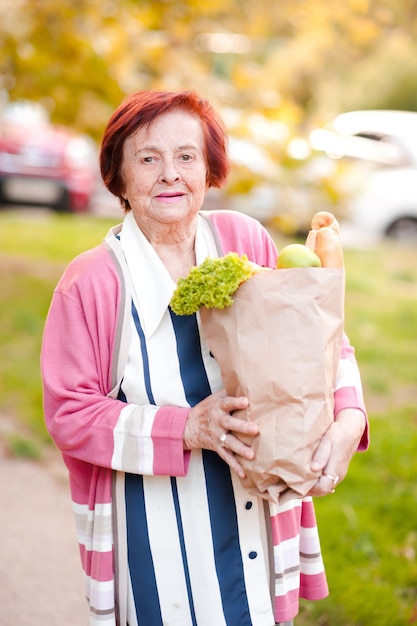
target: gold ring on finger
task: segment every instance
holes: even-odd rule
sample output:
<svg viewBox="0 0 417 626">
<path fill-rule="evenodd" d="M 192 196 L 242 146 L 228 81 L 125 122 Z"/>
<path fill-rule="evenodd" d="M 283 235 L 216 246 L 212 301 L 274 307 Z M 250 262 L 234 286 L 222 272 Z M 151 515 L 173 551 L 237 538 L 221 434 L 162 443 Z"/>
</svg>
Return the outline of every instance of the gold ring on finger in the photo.
<svg viewBox="0 0 417 626">
<path fill-rule="evenodd" d="M 334 476 L 329 474 L 323 474 L 324 477 L 332 481 L 333 483 L 333 488 L 335 487 L 339 480 L 339 476 L 338 475 Z"/>
</svg>

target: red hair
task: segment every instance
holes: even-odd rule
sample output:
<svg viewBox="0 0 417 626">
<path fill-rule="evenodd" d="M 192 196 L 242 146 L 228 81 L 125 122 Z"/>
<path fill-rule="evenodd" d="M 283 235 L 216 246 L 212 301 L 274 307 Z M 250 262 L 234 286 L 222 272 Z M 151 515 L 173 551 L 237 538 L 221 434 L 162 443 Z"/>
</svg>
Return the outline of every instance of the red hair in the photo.
<svg viewBox="0 0 417 626">
<path fill-rule="evenodd" d="M 202 124 L 207 165 L 207 183 L 209 187 L 222 187 L 225 183 L 230 170 L 230 164 L 227 152 L 227 135 L 223 122 L 208 101 L 192 91 L 173 92 L 163 91 L 142 91 L 133 94 L 125 99 L 112 115 L 105 130 L 102 141 L 100 155 L 100 164 L 102 177 L 106 186 L 112 193 L 120 198 L 122 205 L 126 210 L 130 209 L 128 202 L 122 196 L 123 183 L 121 171 L 124 141 L 142 127 L 148 126 L 160 115 L 172 109 L 181 109 L 198 116 Z"/>
</svg>

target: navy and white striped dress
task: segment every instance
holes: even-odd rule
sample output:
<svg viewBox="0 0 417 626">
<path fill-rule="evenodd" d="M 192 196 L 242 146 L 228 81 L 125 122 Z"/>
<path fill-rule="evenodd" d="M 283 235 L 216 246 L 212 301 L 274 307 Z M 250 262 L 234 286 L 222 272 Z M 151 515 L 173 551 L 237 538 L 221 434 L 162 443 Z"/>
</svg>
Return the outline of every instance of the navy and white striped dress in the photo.
<svg viewBox="0 0 417 626">
<path fill-rule="evenodd" d="M 128 626 L 271 626 L 275 623 L 271 600 L 266 513 L 263 501 L 247 494 L 217 454 L 210 451 L 192 451 L 186 477 L 153 476 L 152 442 L 141 436 L 142 475 L 117 474 L 116 500 L 118 515 L 118 571 L 123 571 L 124 556 L 127 556 Z M 222 387 L 220 370 L 200 337 L 198 316 L 178 317 L 167 308 L 175 285 L 156 253 L 136 226 L 133 217 L 128 214 L 123 226 L 121 241 L 132 281 L 132 337 L 128 361 L 120 394 L 129 403 L 148 406 L 138 427 L 142 433 L 149 429 L 158 406 L 192 406 Z M 217 256 L 211 232 L 200 217 L 195 249 L 198 264 L 208 255 Z"/>
</svg>

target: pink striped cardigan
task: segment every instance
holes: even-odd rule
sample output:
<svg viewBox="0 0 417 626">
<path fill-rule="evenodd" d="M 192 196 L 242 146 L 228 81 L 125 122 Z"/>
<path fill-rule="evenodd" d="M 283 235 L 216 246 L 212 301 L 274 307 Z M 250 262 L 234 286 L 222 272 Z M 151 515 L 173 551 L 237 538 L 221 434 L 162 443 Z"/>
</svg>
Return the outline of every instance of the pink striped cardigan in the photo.
<svg viewBox="0 0 417 626">
<path fill-rule="evenodd" d="M 57 446 L 61 451 L 69 472 L 72 497 L 76 519 L 82 565 L 85 573 L 86 593 L 90 608 L 90 626 L 125 624 L 125 606 L 118 589 L 121 583 L 114 565 L 115 533 L 112 512 L 112 478 L 114 470 L 131 473 L 138 473 L 134 458 L 124 461 L 123 468 L 114 464 L 114 434 L 121 410 L 127 405 L 116 398 L 125 367 L 129 342 L 131 298 L 126 266 L 117 237 L 120 226 L 111 230 L 102 244 L 80 255 L 68 266 L 55 291 L 46 323 L 41 357 L 44 395 L 44 410 L 47 427 Z M 234 251 L 261 265 L 274 267 L 277 256 L 275 245 L 263 227 L 256 221 L 238 212 L 206 212 L 223 252 Z M 183 451 L 182 434 L 189 408 L 163 405 L 156 413 L 154 429 L 158 436 L 154 441 L 154 474 L 185 476 L 190 452 Z M 289 621 L 298 611 L 298 597 L 314 600 L 325 597 L 328 591 L 323 567 L 315 574 L 307 574 L 301 566 L 300 587 L 276 598 L 275 617 L 277 621 Z M 315 528 L 316 523 L 312 501 L 308 497 L 282 512 L 271 509 L 272 534 L 274 545 L 285 539 L 299 536 L 301 528 Z M 335 412 L 347 407 L 357 407 L 365 412 L 360 388 L 353 382 L 335 391 Z M 346 338 L 341 357 L 355 365 L 354 352 Z M 367 429 L 358 449 L 366 449 L 368 442 Z M 309 552 L 309 546 L 300 546 L 300 552 Z"/>
</svg>

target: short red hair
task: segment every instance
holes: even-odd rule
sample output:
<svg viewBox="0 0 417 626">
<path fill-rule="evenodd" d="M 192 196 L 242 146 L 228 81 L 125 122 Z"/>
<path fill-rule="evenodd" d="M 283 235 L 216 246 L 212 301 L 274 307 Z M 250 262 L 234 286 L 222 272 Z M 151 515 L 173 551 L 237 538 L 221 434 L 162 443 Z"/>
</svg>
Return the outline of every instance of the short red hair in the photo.
<svg viewBox="0 0 417 626">
<path fill-rule="evenodd" d="M 121 171 L 124 142 L 140 128 L 144 126 L 148 126 L 160 115 L 172 109 L 182 109 L 198 116 L 201 120 L 205 145 L 205 153 L 207 164 L 207 183 L 209 187 L 222 187 L 225 183 L 230 170 L 230 164 L 227 152 L 227 134 L 223 121 L 206 99 L 191 91 L 172 92 L 164 91 L 142 91 L 133 94 L 125 99 L 112 115 L 105 130 L 102 141 L 100 155 L 100 163 L 102 178 L 107 188 L 115 195 L 119 197 L 122 205 L 126 210 L 130 209 L 128 202 L 122 196 L 123 183 Z"/>
</svg>

